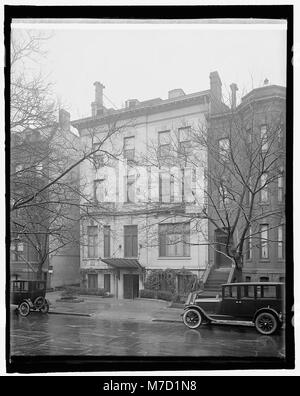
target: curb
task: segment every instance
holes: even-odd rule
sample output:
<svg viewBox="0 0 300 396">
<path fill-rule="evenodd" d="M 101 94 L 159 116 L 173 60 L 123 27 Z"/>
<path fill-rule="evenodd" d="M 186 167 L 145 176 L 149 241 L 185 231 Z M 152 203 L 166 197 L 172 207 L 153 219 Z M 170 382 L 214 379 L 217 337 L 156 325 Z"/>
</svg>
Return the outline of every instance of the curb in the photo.
<svg viewBox="0 0 300 396">
<path fill-rule="evenodd" d="M 154 318 L 153 317 L 152 322 L 160 322 L 175 323 L 184 323 L 181 320 L 177 319 L 158 319 Z"/>
<path fill-rule="evenodd" d="M 56 311 L 49 311 L 48 314 L 63 315 L 79 316 L 90 317 L 91 317 L 91 314 L 81 313 L 72 312 Z"/>
</svg>

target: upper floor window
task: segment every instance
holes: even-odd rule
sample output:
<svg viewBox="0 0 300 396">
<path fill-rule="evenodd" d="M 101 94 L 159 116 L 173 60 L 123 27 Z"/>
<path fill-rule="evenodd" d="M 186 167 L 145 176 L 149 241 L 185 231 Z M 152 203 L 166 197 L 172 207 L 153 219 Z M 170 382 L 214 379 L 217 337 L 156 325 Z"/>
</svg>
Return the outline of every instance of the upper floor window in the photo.
<svg viewBox="0 0 300 396">
<path fill-rule="evenodd" d="M 187 127 L 179 128 L 179 153 L 185 155 L 185 156 L 190 154 L 192 146 L 191 145 L 191 127 L 189 126 Z"/>
<path fill-rule="evenodd" d="M 267 182 L 268 178 L 268 174 L 266 172 L 262 174 L 261 177 L 260 182 L 261 180 L 261 202 L 267 202 L 269 198 L 268 186 Z"/>
<path fill-rule="evenodd" d="M 170 141 L 170 131 L 163 131 L 158 133 L 159 147 L 159 154 L 158 152 L 159 157 L 164 158 L 170 155 L 170 150 L 171 146 Z"/>
<path fill-rule="evenodd" d="M 252 142 L 252 128 L 248 128 L 246 131 L 246 142 L 247 144 L 251 144 Z"/>
<path fill-rule="evenodd" d="M 97 202 L 104 202 L 106 196 L 106 192 L 105 185 L 104 186 L 105 179 L 97 179 L 99 180 L 94 180 L 94 200 Z"/>
<path fill-rule="evenodd" d="M 260 129 L 261 141 L 261 148 L 262 152 L 266 152 L 268 149 L 268 138 L 267 127 L 266 125 L 262 125 Z"/>
<path fill-rule="evenodd" d="M 98 168 L 103 167 L 104 165 L 104 154 L 99 151 L 100 147 L 100 144 L 98 143 L 94 143 L 92 147 L 92 152 L 94 152 L 93 157 L 93 162 L 95 167 Z"/>
<path fill-rule="evenodd" d="M 283 169 L 281 166 L 280 171 L 278 178 L 278 202 L 282 202 L 283 201 L 284 189 L 284 185 L 283 180 L 284 182 L 283 173 Z"/>
<path fill-rule="evenodd" d="M 98 256 L 98 227 L 96 226 L 88 226 L 87 230 L 88 236 L 88 258 L 97 258 Z"/>
<path fill-rule="evenodd" d="M 135 201 L 135 180 L 136 176 L 135 175 L 135 171 L 131 169 L 129 169 L 126 178 L 126 182 L 125 187 L 126 189 L 125 194 L 125 198 L 127 203 L 134 203 Z"/>
<path fill-rule="evenodd" d="M 284 124 L 280 124 L 278 128 L 278 145 L 281 147 L 283 145 L 284 131 Z"/>
<path fill-rule="evenodd" d="M 23 261 L 24 249 L 24 243 L 16 240 L 11 242 L 11 260 L 14 261 Z"/>
<path fill-rule="evenodd" d="M 280 225 L 278 228 L 278 259 L 283 259 L 284 257 L 283 240 L 283 225 Z"/>
<path fill-rule="evenodd" d="M 190 223 L 174 223 L 170 224 L 159 224 L 159 257 L 190 257 Z"/>
<path fill-rule="evenodd" d="M 16 165 L 15 169 L 15 173 L 19 176 L 21 176 L 21 173 L 24 168 L 25 167 L 21 164 L 17 164 L 19 165 Z"/>
<path fill-rule="evenodd" d="M 135 154 L 135 138 L 133 137 L 127 137 L 125 138 L 124 139 L 124 158 L 126 158 L 128 160 L 134 160 Z"/>
<path fill-rule="evenodd" d="M 138 229 L 137 225 L 127 225 L 129 226 L 124 226 L 124 257 L 137 257 L 138 255 Z"/>
<path fill-rule="evenodd" d="M 260 227 L 260 257 L 263 259 L 268 259 L 269 257 L 269 225 L 267 224 L 261 224 Z"/>
<path fill-rule="evenodd" d="M 221 138 L 218 143 L 219 145 L 219 157 L 221 161 L 228 161 L 230 157 L 230 143 L 229 138 Z"/>
<path fill-rule="evenodd" d="M 245 241 L 246 243 L 246 258 L 247 260 L 251 260 L 252 258 L 252 230 L 250 226 L 248 233 L 248 234 Z"/>
<path fill-rule="evenodd" d="M 104 240 L 104 257 L 110 257 L 110 246 L 111 234 L 111 230 L 110 226 L 104 226 L 104 230 L 103 234 Z"/>
</svg>

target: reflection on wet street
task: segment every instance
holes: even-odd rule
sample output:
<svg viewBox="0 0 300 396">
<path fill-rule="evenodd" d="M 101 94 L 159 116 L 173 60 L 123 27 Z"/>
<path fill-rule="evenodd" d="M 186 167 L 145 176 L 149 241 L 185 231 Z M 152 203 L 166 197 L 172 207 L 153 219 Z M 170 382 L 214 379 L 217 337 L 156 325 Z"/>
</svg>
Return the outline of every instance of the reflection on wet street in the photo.
<svg viewBox="0 0 300 396">
<path fill-rule="evenodd" d="M 11 355 L 61 355 L 130 356 L 240 356 L 254 357 L 258 356 L 273 357 L 284 357 L 285 351 L 283 332 L 274 336 L 263 336 L 257 333 L 254 328 L 209 325 L 203 326 L 196 330 L 190 330 L 180 323 L 162 323 L 146 321 L 139 322 L 119 320 L 102 320 L 89 317 L 82 317 L 66 315 L 42 315 L 34 313 L 25 318 L 17 315 L 11 315 Z"/>
</svg>

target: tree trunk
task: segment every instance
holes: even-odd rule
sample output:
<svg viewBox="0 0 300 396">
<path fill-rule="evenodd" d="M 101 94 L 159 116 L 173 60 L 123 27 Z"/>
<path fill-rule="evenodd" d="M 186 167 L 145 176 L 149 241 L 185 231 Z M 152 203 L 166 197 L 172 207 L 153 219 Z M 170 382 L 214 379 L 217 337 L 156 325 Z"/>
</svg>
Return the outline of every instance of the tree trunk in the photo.
<svg viewBox="0 0 300 396">
<path fill-rule="evenodd" d="M 243 256 L 241 255 L 236 255 L 234 259 L 235 263 L 235 272 L 234 276 L 235 282 L 242 282 L 243 280 L 242 272 L 243 266 Z"/>
</svg>

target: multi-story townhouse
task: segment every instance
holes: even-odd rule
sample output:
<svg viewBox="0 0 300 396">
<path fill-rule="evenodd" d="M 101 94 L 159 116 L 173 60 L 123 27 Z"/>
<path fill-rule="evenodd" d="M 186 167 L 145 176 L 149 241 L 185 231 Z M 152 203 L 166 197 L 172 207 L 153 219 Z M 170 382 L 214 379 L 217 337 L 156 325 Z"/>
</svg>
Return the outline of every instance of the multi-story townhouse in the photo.
<svg viewBox="0 0 300 396">
<path fill-rule="evenodd" d="M 77 192 L 70 194 L 71 189 L 79 182 L 79 166 L 52 187 L 47 188 L 40 194 L 18 209 L 11 211 L 10 254 L 10 276 L 17 279 L 45 279 L 49 288 L 79 283 L 79 202 Z M 10 141 L 11 151 L 11 177 L 10 194 L 13 204 L 21 202 L 40 191 L 53 180 L 65 171 L 68 165 L 73 163 L 78 153 L 78 138 L 70 129 L 70 114 L 61 108 L 59 115 L 59 122 L 39 130 L 28 129 L 24 131 L 13 134 Z M 64 235 L 64 230 L 72 230 L 68 235 Z"/>
<path fill-rule="evenodd" d="M 107 109 L 103 106 L 103 84 L 95 82 L 95 100 L 92 104 L 92 116 L 73 121 L 72 125 L 79 131 L 82 146 L 94 150 L 93 160 L 81 163 L 80 176 L 82 189 L 81 238 L 82 245 L 80 262 L 82 279 L 82 286 L 90 288 L 102 288 L 120 298 L 132 298 L 138 296 L 148 272 L 170 268 L 178 271 L 178 280 L 180 284 L 180 271 L 184 269 L 201 278 L 207 266 L 208 261 L 207 234 L 207 220 L 200 218 L 204 203 L 206 150 L 195 151 L 192 134 L 200 125 L 206 125 L 206 119 L 211 107 L 217 105 L 222 106 L 220 79 L 216 71 L 210 74 L 210 89 L 186 95 L 182 89 L 174 89 L 169 91 L 167 99 L 163 100 L 159 98 L 143 101 L 133 99 L 127 100 L 125 108 L 119 110 Z M 186 158 L 196 154 L 198 167 L 194 167 Z"/>
<path fill-rule="evenodd" d="M 263 86 L 252 90 L 241 99 L 241 103 L 236 107 L 236 84 L 231 85 L 232 107 L 227 109 L 215 107 L 209 117 L 209 132 L 210 144 L 217 150 L 208 150 L 208 171 L 211 175 L 208 188 L 211 196 L 225 198 L 218 204 L 214 199 L 214 205 L 209 205 L 210 217 L 214 218 L 214 222 L 209 222 L 209 241 L 214 242 L 209 249 L 209 262 L 211 267 L 218 268 L 231 266 L 232 262 L 226 255 L 228 229 L 233 226 L 233 219 L 239 207 L 241 208 L 239 219 L 233 235 L 235 242 L 243 240 L 242 251 L 242 278 L 246 281 L 285 281 L 285 125 L 286 103 L 286 90 L 283 86 L 269 85 L 267 78 Z M 248 225 L 245 239 L 241 236 L 248 220 Z M 226 184 L 226 178 L 232 172 L 231 182 Z M 216 190 L 223 186 L 223 196 Z M 228 191 L 226 198 L 224 192 L 227 187 Z M 218 179 L 219 185 L 214 181 Z"/>
</svg>

